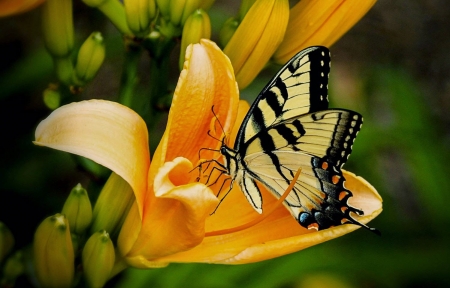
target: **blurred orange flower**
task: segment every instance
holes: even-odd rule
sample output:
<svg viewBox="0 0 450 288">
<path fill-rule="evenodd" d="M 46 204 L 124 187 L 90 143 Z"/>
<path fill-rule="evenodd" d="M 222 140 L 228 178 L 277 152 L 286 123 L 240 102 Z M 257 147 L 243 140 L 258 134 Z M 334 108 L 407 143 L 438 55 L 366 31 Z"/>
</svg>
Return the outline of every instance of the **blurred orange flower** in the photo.
<svg viewBox="0 0 450 288">
<path fill-rule="evenodd" d="M 35 8 L 39 5 L 43 3 L 45 0 L 0 0 L 0 17 L 4 17 L 13 15 L 23 13 Z"/>
</svg>

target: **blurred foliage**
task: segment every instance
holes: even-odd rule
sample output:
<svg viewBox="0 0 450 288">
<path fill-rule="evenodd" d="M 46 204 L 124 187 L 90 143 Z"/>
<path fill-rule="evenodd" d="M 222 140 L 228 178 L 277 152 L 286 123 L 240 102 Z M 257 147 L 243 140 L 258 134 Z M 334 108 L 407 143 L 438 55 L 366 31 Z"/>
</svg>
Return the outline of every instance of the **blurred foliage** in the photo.
<svg viewBox="0 0 450 288">
<path fill-rule="evenodd" d="M 269 287 L 449 287 L 448 262 L 450 255 L 449 210 L 450 196 L 449 141 L 450 69 L 448 29 L 450 10 L 442 0 L 400 1 L 395 4 L 386 0 L 379 0 L 372 11 L 331 49 L 333 57 L 330 86 L 331 107 L 349 108 L 364 115 L 364 125 L 356 141 L 353 152 L 345 168 L 367 179 L 382 195 L 384 202 L 384 212 L 369 224 L 382 232 L 381 238 L 362 230 L 291 255 L 259 263 L 237 266 L 197 264 L 171 264 L 166 268 L 150 270 L 129 269 L 111 281 L 108 287 Z M 15 238 L 15 248 L 26 250 L 40 221 L 50 215 L 59 212 L 72 187 L 79 182 L 88 188 L 90 199 L 94 201 L 109 172 L 103 171 L 93 173 L 81 168 L 80 161 L 86 161 L 61 152 L 35 147 L 32 143 L 34 130 L 38 123 L 50 113 L 42 101 L 42 93 L 54 77 L 51 59 L 39 39 L 38 16 L 36 10 L 20 16 L 0 20 L 0 129 L 2 136 L 0 155 L 0 219 L 10 228 Z M 121 65 L 122 40 L 105 24 L 106 60 L 97 77 L 81 94 L 65 101 L 74 101 L 87 97 L 112 99 L 121 79 L 113 65 Z M 92 20 L 101 22 L 99 13 L 80 5 L 75 8 L 78 29 L 85 34 L 77 37 L 78 46 L 90 34 Z M 242 97 L 251 101 L 279 67 L 269 67 L 258 79 L 244 91 Z M 222 24 L 231 13 L 226 1 L 217 1 L 216 10 L 211 11 L 212 17 Z M 152 152 L 165 125 L 161 125 L 151 137 Z M 26 278 L 18 278 L 17 287 L 30 285 Z M 143 88 L 147 80 L 143 75 L 140 82 Z M 212 27 L 216 34 L 218 24 L 213 22 Z"/>
</svg>

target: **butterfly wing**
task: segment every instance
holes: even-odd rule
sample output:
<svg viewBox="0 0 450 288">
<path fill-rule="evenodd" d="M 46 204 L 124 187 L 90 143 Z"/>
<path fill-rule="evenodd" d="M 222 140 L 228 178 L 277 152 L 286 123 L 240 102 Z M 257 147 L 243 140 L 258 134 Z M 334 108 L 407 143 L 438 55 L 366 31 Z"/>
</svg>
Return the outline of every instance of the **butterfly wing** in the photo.
<svg viewBox="0 0 450 288">
<path fill-rule="evenodd" d="M 277 124 L 268 129 L 260 131 L 257 137 L 249 143 L 244 160 L 246 169 L 251 177 L 264 184 L 275 196 L 280 197 L 290 184 L 297 170 L 301 168 L 301 174 L 293 189 L 285 200 L 285 205 L 290 209 L 291 213 L 303 227 L 322 229 L 348 222 L 361 225 L 349 214 L 353 212 L 362 215 L 362 211 L 350 206 L 347 201 L 353 194 L 343 186 L 345 179 L 342 174 L 340 167 L 344 164 L 351 152 L 351 148 L 362 123 L 362 117 L 358 113 L 350 111 L 333 109 L 311 113 L 292 118 Z"/>
<path fill-rule="evenodd" d="M 257 135 L 260 131 L 282 121 L 299 115 L 327 109 L 328 107 L 327 89 L 328 83 L 328 77 L 330 70 L 330 54 L 328 48 L 319 46 L 317 47 L 311 47 L 301 51 L 296 55 L 287 63 L 280 70 L 261 92 L 249 110 L 239 130 L 234 147 L 236 151 L 240 151 L 240 147 Z"/>
<path fill-rule="evenodd" d="M 328 109 L 328 77 L 330 69 L 330 51 L 324 47 L 310 47 L 300 52 L 287 63 L 264 88 L 251 107 L 240 128 L 234 148 L 239 156 L 241 169 L 234 175 L 248 200 L 255 210 L 262 213 L 262 199 L 257 182 L 264 184 L 276 197 L 280 197 L 290 184 L 297 170 L 301 168 L 302 172 L 293 189 L 285 200 L 285 204 L 303 227 L 322 229 L 348 222 L 366 227 L 353 218 L 350 213 L 362 214 L 362 211 L 350 206 L 347 199 L 353 195 L 344 186 L 344 178 L 340 169 L 350 155 L 353 142 L 362 123 L 362 117 L 358 113 L 346 110 Z"/>
</svg>

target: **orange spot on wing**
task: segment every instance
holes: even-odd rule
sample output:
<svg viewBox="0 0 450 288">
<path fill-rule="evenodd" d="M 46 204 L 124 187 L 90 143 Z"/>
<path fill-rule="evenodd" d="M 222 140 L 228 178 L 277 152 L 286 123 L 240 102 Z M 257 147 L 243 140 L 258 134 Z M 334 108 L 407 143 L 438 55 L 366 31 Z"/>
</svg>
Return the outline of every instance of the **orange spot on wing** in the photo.
<svg viewBox="0 0 450 288">
<path fill-rule="evenodd" d="M 313 223 L 307 226 L 309 227 L 306 228 L 310 229 L 314 229 L 318 231 L 319 229 L 319 227 L 318 223 Z"/>
<path fill-rule="evenodd" d="M 347 191 L 343 191 L 341 192 L 340 193 L 338 198 L 341 202 L 348 194 L 348 192 Z"/>
<path fill-rule="evenodd" d="M 326 170 L 328 167 L 328 163 L 327 162 L 323 162 L 321 168 L 322 166 L 322 169 Z"/>
<path fill-rule="evenodd" d="M 332 176 L 332 183 L 336 185 L 339 181 L 340 180 L 340 176 L 336 175 Z"/>
</svg>

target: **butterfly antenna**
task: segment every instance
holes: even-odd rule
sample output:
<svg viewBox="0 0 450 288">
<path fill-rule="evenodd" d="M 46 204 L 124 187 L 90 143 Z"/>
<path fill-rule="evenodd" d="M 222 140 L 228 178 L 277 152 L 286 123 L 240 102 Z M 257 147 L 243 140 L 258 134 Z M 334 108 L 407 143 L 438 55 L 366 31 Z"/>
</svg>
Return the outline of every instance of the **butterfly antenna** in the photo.
<svg viewBox="0 0 450 288">
<path fill-rule="evenodd" d="M 218 140 L 224 143 L 226 139 L 226 134 L 224 128 L 221 123 L 217 115 L 214 110 L 214 104 L 211 109 L 212 112 L 217 121 L 218 122 L 224 136 L 222 140 Z"/>
<path fill-rule="evenodd" d="M 207 135 L 216 140 L 220 142 L 221 142 L 223 141 L 219 139 L 211 134 L 211 130 L 208 130 Z"/>
</svg>

